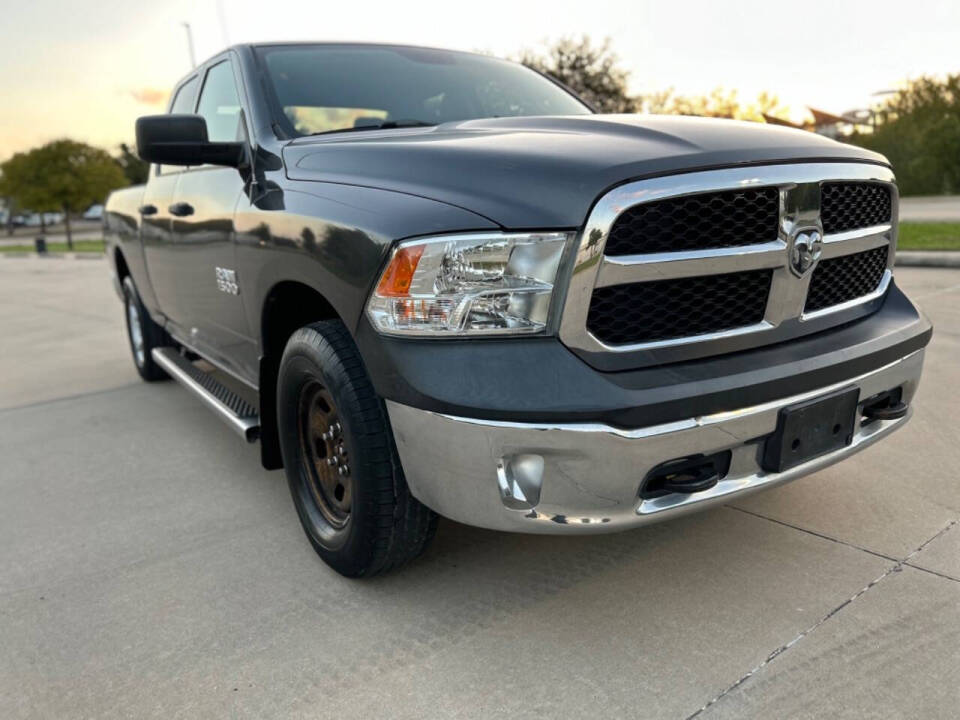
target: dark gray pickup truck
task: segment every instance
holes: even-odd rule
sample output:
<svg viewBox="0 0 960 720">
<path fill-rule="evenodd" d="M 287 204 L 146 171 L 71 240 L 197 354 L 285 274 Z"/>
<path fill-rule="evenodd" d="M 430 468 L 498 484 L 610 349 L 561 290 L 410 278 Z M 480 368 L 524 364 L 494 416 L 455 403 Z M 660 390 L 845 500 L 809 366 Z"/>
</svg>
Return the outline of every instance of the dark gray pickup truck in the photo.
<svg viewBox="0 0 960 720">
<path fill-rule="evenodd" d="M 285 468 L 298 516 L 319 556 L 343 575 L 366 577 L 420 555 L 434 533 L 438 514 L 460 522 L 507 531 L 566 534 L 618 531 L 713 505 L 802 476 L 854 454 L 903 425 L 909 417 L 932 327 L 897 287 L 893 274 L 899 198 L 891 169 L 882 156 L 804 132 L 754 124 L 690 118 L 598 115 L 566 88 L 520 65 L 473 54 L 400 46 L 324 44 L 269 44 L 234 46 L 206 62 L 176 85 L 168 114 L 138 120 L 138 153 L 152 164 L 148 184 L 111 194 L 103 219 L 136 367 L 145 380 L 176 378 L 249 441 L 259 440 L 266 469 Z"/>
</svg>

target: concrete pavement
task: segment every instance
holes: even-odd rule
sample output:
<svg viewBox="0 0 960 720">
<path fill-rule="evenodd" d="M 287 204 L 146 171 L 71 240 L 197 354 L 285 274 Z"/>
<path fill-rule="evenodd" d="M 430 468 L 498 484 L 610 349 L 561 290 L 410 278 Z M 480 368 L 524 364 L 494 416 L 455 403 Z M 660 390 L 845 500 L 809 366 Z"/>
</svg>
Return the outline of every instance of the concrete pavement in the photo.
<svg viewBox="0 0 960 720">
<path fill-rule="evenodd" d="M 0 499 L 0 715 L 6 717 L 447 717 L 954 717 L 960 702 L 960 449 L 956 427 L 960 371 L 960 271 L 898 268 L 897 278 L 937 324 L 914 419 L 903 431 L 837 467 L 720 509 L 632 532 L 582 539 L 499 534 L 442 521 L 435 544 L 418 564 L 368 583 L 345 580 L 323 566 L 302 535 L 282 474 L 259 469 L 257 447 L 245 445 L 179 386 L 139 383 L 126 350 L 121 311 L 103 260 L 0 259 Z"/>
<path fill-rule="evenodd" d="M 960 252 L 954 251 L 910 251 L 898 250 L 896 254 L 896 267 L 960 268 Z"/>
</svg>

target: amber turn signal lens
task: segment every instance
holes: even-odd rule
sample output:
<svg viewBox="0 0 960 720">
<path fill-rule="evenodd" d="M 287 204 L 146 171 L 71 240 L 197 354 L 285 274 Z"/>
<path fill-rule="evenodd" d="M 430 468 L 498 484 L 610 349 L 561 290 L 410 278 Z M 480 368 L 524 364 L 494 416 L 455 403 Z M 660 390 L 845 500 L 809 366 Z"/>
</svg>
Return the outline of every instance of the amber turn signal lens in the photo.
<svg viewBox="0 0 960 720">
<path fill-rule="evenodd" d="M 415 271 L 424 250 L 424 245 L 413 245 L 408 247 L 401 247 L 394 253 L 389 265 L 384 272 L 377 288 L 377 294 L 383 297 L 403 297 L 408 295 Z"/>
</svg>

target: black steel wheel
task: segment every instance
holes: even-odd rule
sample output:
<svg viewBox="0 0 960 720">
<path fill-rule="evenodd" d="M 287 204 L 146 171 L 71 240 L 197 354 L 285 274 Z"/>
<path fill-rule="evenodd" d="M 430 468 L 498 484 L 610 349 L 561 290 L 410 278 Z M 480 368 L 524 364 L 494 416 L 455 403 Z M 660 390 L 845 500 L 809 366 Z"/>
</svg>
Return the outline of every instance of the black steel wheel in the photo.
<svg viewBox="0 0 960 720">
<path fill-rule="evenodd" d="M 282 456 L 294 504 L 303 527 L 316 552 L 335 570 L 349 577 L 372 576 L 407 562 L 421 554 L 435 533 L 438 516 L 411 496 L 399 463 L 384 403 L 374 390 L 354 342 L 341 321 L 323 321 L 297 330 L 288 341 L 280 365 L 277 384 L 277 420 Z"/>
<path fill-rule="evenodd" d="M 349 521 L 352 495 L 349 461 L 336 406 L 329 391 L 319 382 L 309 382 L 300 392 L 298 415 L 300 451 L 308 486 L 317 508 L 332 528 L 339 530 L 344 529 Z"/>
</svg>

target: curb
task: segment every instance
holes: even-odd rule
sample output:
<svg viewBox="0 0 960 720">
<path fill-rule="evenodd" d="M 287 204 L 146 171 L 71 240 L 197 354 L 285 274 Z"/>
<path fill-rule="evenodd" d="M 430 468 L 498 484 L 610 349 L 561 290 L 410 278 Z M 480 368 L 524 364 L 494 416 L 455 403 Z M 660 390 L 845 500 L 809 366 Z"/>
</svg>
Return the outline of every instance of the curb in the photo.
<svg viewBox="0 0 960 720">
<path fill-rule="evenodd" d="M 906 267 L 960 268 L 960 252 L 938 251 L 896 251 L 895 266 Z"/>
</svg>

